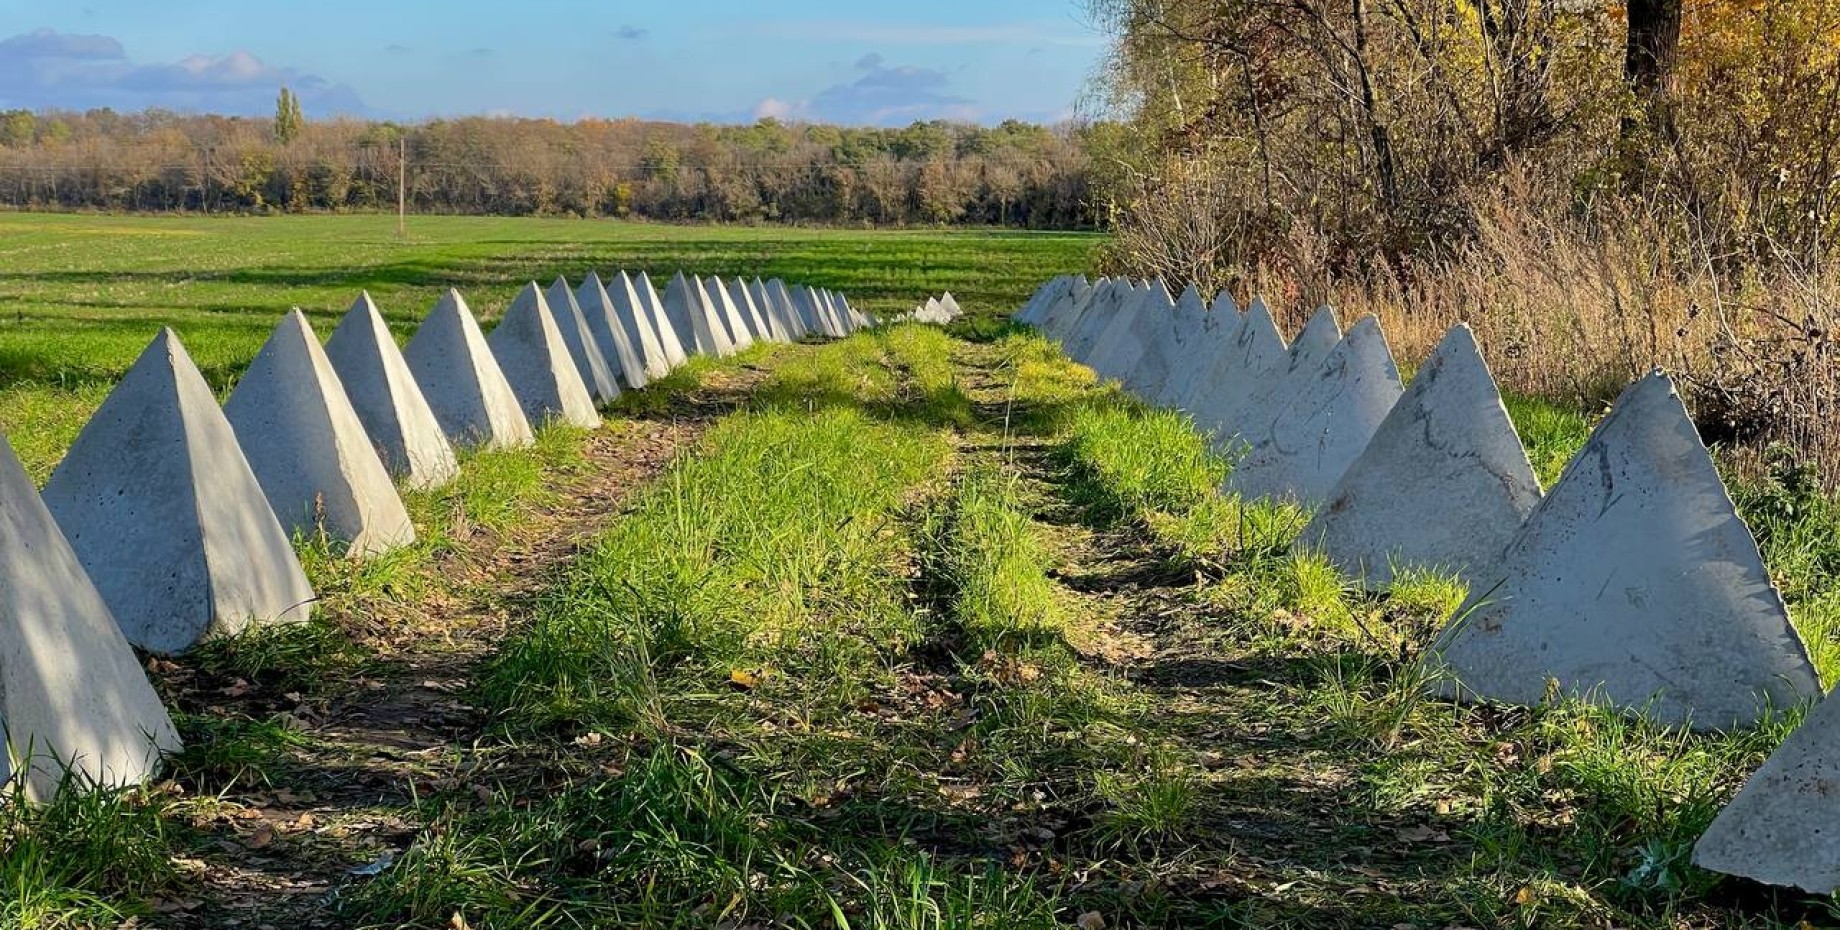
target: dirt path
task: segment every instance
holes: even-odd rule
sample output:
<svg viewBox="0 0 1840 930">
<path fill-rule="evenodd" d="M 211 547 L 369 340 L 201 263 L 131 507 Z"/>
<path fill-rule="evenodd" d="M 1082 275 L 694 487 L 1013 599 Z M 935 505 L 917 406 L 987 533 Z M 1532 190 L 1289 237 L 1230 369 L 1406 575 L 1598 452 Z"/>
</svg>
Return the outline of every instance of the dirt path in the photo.
<svg viewBox="0 0 1840 930">
<path fill-rule="evenodd" d="M 532 600 L 584 546 L 618 518 L 631 494 L 692 445 L 715 420 L 745 402 L 766 372 L 753 366 L 711 374 L 697 391 L 676 398 L 661 413 L 613 418 L 585 440 L 581 463 L 544 474 L 550 494 L 523 512 L 507 531 L 462 530 L 454 547 L 418 569 L 416 591 L 327 604 L 326 613 L 369 654 L 327 664 L 348 670 L 304 680 L 281 655 L 277 674 L 246 677 L 198 663 L 155 662 L 156 679 L 172 706 L 212 722 L 202 739 L 192 739 L 191 763 L 170 782 L 195 835 L 191 855 L 180 862 L 184 894 L 154 900 L 155 915 L 140 926 L 313 928 L 349 925 L 336 909 L 342 890 L 364 878 L 352 869 L 386 868 L 424 827 L 417 802 L 439 792 L 489 789 L 468 779 L 491 721 L 464 698 L 478 667 L 530 610 Z M 326 654 L 308 649 L 298 664 L 320 668 Z"/>
<path fill-rule="evenodd" d="M 967 393 L 990 433 L 973 440 L 967 455 L 1000 455 L 1022 479 L 1029 505 L 1055 560 L 1048 573 L 1084 634 L 1068 642 L 1096 672 L 1126 682 L 1146 708 L 1136 720 L 1142 737 L 1168 751 L 1194 784 L 1198 814 L 1175 855 L 1145 855 L 1118 869 L 1118 881 L 1151 884 L 1198 907 L 1220 901 L 1273 926 L 1390 926 L 1402 918 L 1388 899 L 1409 899 L 1430 891 L 1446 837 L 1420 823 L 1377 811 L 1357 793 L 1362 754 L 1325 737 L 1320 721 L 1299 703 L 1320 673 L 1311 655 L 1273 657 L 1248 638 L 1248 605 L 1186 568 L 1142 526 L 1097 521 L 1068 499 L 1065 475 L 1053 456 L 1053 441 L 1021 431 L 1004 434 L 1003 425 L 1026 419 L 1007 407 L 1008 378 L 987 346 L 964 346 L 957 357 Z"/>
</svg>

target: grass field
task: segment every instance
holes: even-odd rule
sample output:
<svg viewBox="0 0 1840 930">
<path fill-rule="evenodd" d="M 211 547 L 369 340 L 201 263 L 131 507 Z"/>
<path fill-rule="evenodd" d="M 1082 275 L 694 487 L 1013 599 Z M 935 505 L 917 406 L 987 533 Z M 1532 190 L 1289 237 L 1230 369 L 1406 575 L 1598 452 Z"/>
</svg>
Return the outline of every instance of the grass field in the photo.
<svg viewBox="0 0 1840 930">
<path fill-rule="evenodd" d="M 1381 597 L 1353 591 L 1316 559 L 1289 551 L 1303 514 L 1223 497 L 1216 489 L 1229 468 L 1180 415 L 1143 409 L 1036 336 L 991 325 L 1050 273 L 1082 263 L 1090 238 L 662 229 L 561 222 L 453 221 L 447 245 L 411 246 L 444 256 L 408 281 L 387 280 L 408 256 L 332 272 L 372 248 L 340 245 L 331 219 L 301 221 L 301 243 L 252 221 L 224 221 L 313 270 L 240 320 L 153 303 L 160 284 L 141 284 L 147 312 L 217 329 L 224 380 L 290 301 L 331 312 L 365 286 L 402 322 L 453 273 L 469 275 L 485 306 L 509 296 L 514 279 L 592 264 L 752 271 L 745 257 L 815 266 L 763 270 L 841 286 L 875 310 L 949 287 L 987 319 L 949 330 L 910 326 L 702 363 L 619 405 L 601 431 L 549 430 L 537 450 L 474 456 L 453 488 L 409 497 L 422 542 L 396 558 L 360 567 L 309 551 L 322 606 L 312 626 L 239 637 L 152 667 L 189 746 L 160 786 L 32 808 L 0 804 L 0 926 L 333 927 L 1059 928 L 1064 927 L 1698 928 L 1823 926 L 1840 918 L 1832 902 L 1724 881 L 1687 864 L 1690 843 L 1794 721 L 1793 712 L 1752 733 L 1696 737 L 1565 702 L 1527 710 L 1460 706 L 1427 698 L 1414 659 L 1464 592 L 1453 580 L 1419 573 Z M 1839 671 L 1840 511 L 1788 470 L 1734 489 L 1830 685 Z M 9 287 L 40 295 L 6 349 L 37 360 L 64 318 L 114 317 L 74 341 L 139 349 L 134 306 L 87 310 L 73 284 L 14 270 L 29 248 L 132 265 L 68 229 L 7 238 Z M 1589 433 L 1593 412 L 1514 397 L 1509 408 L 1548 484 Z M 934 262 L 913 284 L 877 282 L 863 255 Z M 80 410 L 85 394 L 51 382 L 13 383 L 4 390 Z M 263 291 L 224 253 L 217 276 L 177 287 Z M 135 221 L 129 228 L 203 230 L 218 249 L 214 221 Z M 56 458 L 57 436 L 26 423 L 41 468 Z M 174 249 L 166 265 L 205 264 Z"/>
<path fill-rule="evenodd" d="M 213 386 L 226 391 L 283 311 L 300 306 L 324 337 L 360 290 L 368 289 L 394 327 L 405 337 L 445 287 L 459 287 L 482 319 L 495 318 L 525 281 L 624 269 L 650 272 L 660 288 L 673 272 L 773 277 L 841 290 L 867 313 L 903 312 L 926 295 L 950 289 L 968 309 L 1014 307 L 1046 277 L 1085 267 L 1097 238 L 1087 235 L 941 231 L 885 232 L 729 227 L 683 227 L 603 221 L 442 217 L 412 217 L 408 240 L 397 239 L 394 217 L 372 215 L 247 218 L 118 217 L 0 214 L 0 429 L 11 438 L 31 473 L 41 481 L 88 414 L 162 324 L 174 326 Z"/>
</svg>

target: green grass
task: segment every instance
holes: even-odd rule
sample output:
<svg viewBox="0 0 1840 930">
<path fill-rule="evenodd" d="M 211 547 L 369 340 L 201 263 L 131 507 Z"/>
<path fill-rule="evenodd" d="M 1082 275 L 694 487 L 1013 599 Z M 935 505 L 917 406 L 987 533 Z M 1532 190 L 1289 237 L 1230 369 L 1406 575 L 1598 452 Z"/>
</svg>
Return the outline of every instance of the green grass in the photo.
<svg viewBox="0 0 1840 930">
<path fill-rule="evenodd" d="M 971 312 L 987 318 L 1012 311 L 1047 277 L 1086 266 L 1098 236 L 994 231 L 869 231 L 688 227 L 605 221 L 455 217 L 412 217 L 408 241 L 395 238 L 393 218 L 380 216 L 146 217 L 9 214 L 0 218 L 0 425 L 33 476 L 42 482 L 94 407 L 163 323 L 173 325 L 215 389 L 226 391 L 284 311 L 299 306 L 324 337 L 361 290 L 368 289 L 400 336 L 405 337 L 445 287 L 460 287 L 480 317 L 494 320 L 524 281 L 615 269 L 648 270 L 661 286 L 673 272 L 773 277 L 841 290 L 865 313 L 906 310 L 925 296 L 950 289 Z"/>
<path fill-rule="evenodd" d="M 0 796 L 0 926 L 25 928 L 48 927 L 113 926 L 138 913 L 142 899 L 152 894 L 175 891 L 179 878 L 166 842 L 168 798 L 142 791 L 96 791 L 66 790 L 53 803 L 34 807 L 16 790 Z"/>
<path fill-rule="evenodd" d="M 1407 568 L 1384 594 L 1361 592 L 1317 556 L 1291 551 L 1306 514 L 1220 494 L 1228 466 L 1180 415 L 1145 409 L 1032 335 L 995 320 L 1051 273 L 1084 264 L 1084 237 L 685 229 L 572 221 L 426 220 L 406 245 L 367 216 L 244 220 L 11 217 L 0 221 L 0 293 L 24 309 L 0 327 L 0 416 L 40 478 L 143 337 L 129 331 L 172 312 L 221 390 L 287 303 L 306 303 L 327 323 L 357 287 L 370 287 L 400 326 L 449 279 L 492 308 L 524 277 L 595 266 L 776 274 L 844 288 L 874 311 L 949 287 L 978 315 L 947 330 L 913 325 L 694 365 L 617 404 L 611 419 L 675 420 L 687 393 L 747 375 L 760 383 L 591 537 L 539 566 L 533 591 L 469 573 L 470 543 L 517 538 L 589 465 L 580 431 L 549 429 L 534 450 L 469 455 L 454 486 L 407 496 L 421 541 L 396 556 L 354 564 L 323 539 L 299 541 L 322 603 L 314 623 L 227 639 L 186 657 L 178 721 L 187 743 L 166 789 L 75 795 L 46 808 L 0 805 L 0 926 L 114 925 L 192 890 L 247 794 L 325 785 L 362 765 L 334 735 L 294 717 L 295 706 L 364 701 L 364 678 L 398 674 L 381 633 L 422 635 L 456 601 L 510 621 L 464 670 L 479 725 L 385 778 L 404 798 L 342 813 L 394 822 L 398 863 L 371 879 L 347 879 L 320 906 L 334 924 L 355 926 L 1052 928 L 1097 911 L 1111 927 L 1789 926 L 1824 919 L 1826 901 L 1762 896 L 1689 865 L 1691 841 L 1796 721 L 1790 712 L 1751 732 L 1707 736 L 1651 726 L 1571 701 L 1521 709 L 1458 706 L 1428 695 L 1424 645 L 1467 594 L 1455 578 Z M 1830 682 L 1840 651 L 1840 512 L 1788 455 L 1732 479 L 1733 494 Z M 1507 399 L 1537 472 L 1548 486 L 1587 437 L 1592 417 L 1532 398 Z M 334 876 L 376 853 L 334 846 Z M 222 706 L 245 686 L 266 698 L 245 711 Z"/>
</svg>

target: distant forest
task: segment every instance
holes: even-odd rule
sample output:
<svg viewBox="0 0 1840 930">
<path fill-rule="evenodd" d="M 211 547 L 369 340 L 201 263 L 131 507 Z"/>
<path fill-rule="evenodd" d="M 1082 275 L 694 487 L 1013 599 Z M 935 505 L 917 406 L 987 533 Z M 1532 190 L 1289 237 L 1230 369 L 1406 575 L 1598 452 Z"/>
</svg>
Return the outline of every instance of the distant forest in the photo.
<svg viewBox="0 0 1840 930">
<path fill-rule="evenodd" d="M 787 124 L 768 119 L 749 126 L 690 125 L 625 119 L 570 122 L 517 118 L 464 118 L 409 125 L 355 120 L 307 121 L 284 89 L 273 120 L 148 111 L 141 113 L 0 111 L 0 209 L 258 213 L 394 210 L 402 168 L 410 211 L 425 213 L 633 217 L 672 221 L 769 222 L 894 226 L 952 224 L 1068 229 L 1097 223 L 1082 130 L 1008 122 L 991 127 L 925 121 L 898 130 Z"/>
</svg>

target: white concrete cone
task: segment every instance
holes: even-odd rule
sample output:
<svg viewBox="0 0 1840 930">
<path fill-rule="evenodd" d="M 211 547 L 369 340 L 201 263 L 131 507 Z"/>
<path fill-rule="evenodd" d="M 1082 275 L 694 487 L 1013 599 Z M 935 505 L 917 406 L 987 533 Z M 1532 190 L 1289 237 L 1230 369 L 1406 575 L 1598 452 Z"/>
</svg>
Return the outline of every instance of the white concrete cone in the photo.
<svg viewBox="0 0 1840 930">
<path fill-rule="evenodd" d="M 81 432 L 43 490 L 42 497 L 129 642 L 153 652 L 176 655 L 209 636 L 237 633 L 254 624 L 304 621 L 315 596 L 292 548 L 213 393 L 171 330 L 165 328 L 137 360 Z"/>
<path fill-rule="evenodd" d="M 1232 469 L 1225 486 L 1248 499 L 1271 499 L 1313 504 L 1323 501 L 1366 446 L 1403 392 L 1398 371 L 1375 318 L 1370 315 L 1357 322 L 1318 368 L 1316 376 L 1299 385 L 1272 420 L 1268 431 Z"/>
<path fill-rule="evenodd" d="M 689 330 L 679 330 L 672 323 L 661 298 L 645 271 L 641 271 L 637 277 L 631 280 L 638 307 L 648 317 L 672 368 L 682 365 L 688 359 L 690 352 L 687 347 L 691 338 Z M 617 307 L 622 298 L 618 289 L 613 292 Z"/>
<path fill-rule="evenodd" d="M 55 797 L 68 773 L 73 789 L 126 787 L 143 783 L 156 774 L 163 756 L 182 748 L 173 723 L 100 595 L 15 456 L 9 443 L 0 435 L 0 744 L 11 752 L 0 752 L 0 788 L 7 790 L 22 782 L 28 799 L 47 803 Z"/>
<path fill-rule="evenodd" d="M 627 387 L 639 389 L 669 373 L 672 366 L 663 335 L 659 334 L 650 314 L 646 312 L 630 277 L 622 271 L 604 284 L 597 274 L 591 272 L 576 293 L 593 332 L 615 351 L 622 361 L 621 377 Z M 629 357 L 634 364 L 630 370 L 625 367 Z"/>
<path fill-rule="evenodd" d="M 441 297 L 416 332 L 403 354 L 409 367 L 449 441 L 460 447 L 513 448 L 534 444 L 532 428 L 516 396 L 463 297 L 451 288 Z"/>
<path fill-rule="evenodd" d="M 1251 396 L 1287 371 L 1290 363 L 1289 349 L 1264 302 L 1256 300 L 1222 351 L 1211 347 L 1194 361 L 1202 370 L 1181 406 L 1190 412 L 1198 429 L 1212 436 L 1219 445 L 1232 447 L 1243 426 L 1242 412 Z"/>
<path fill-rule="evenodd" d="M 283 528 L 300 537 L 322 532 L 346 544 L 351 555 L 362 558 L 407 545 L 415 541 L 415 531 L 398 492 L 349 399 L 343 385 L 302 312 L 296 309 L 284 316 L 236 386 L 223 408 L 246 458 Z"/>
<path fill-rule="evenodd" d="M 386 468 L 408 488 L 423 489 L 444 485 L 460 473 L 457 458 L 383 317 L 368 294 L 361 294 L 331 335 L 324 349 L 355 411 Z"/>
<path fill-rule="evenodd" d="M 1768 707 L 1784 708 L 1819 696 L 1818 678 L 1748 529 L 1739 517 L 1670 379 L 1656 372 L 1629 388 L 1508 545 L 1496 569 L 1472 582 L 1470 602 L 1442 632 L 1436 651 L 1456 693 L 1511 704 L 1537 705 L 1553 680 L 1562 692 L 1641 714 L 1664 724 L 1709 729 L 1753 725 Z"/>
<path fill-rule="evenodd" d="M 1840 889 L 1840 807 L 1833 803 L 1834 786 L 1840 783 L 1840 702 L 1831 694 L 1819 703 L 1758 769 L 1695 844 L 1692 860 L 1699 867 L 1768 884 L 1793 887 L 1826 896 Z"/>
<path fill-rule="evenodd" d="M 1298 540 L 1298 549 L 1318 548 L 1346 575 L 1363 581 L 1370 590 L 1390 586 L 1398 567 L 1443 569 L 1465 578 L 1490 569 L 1541 498 L 1540 486 L 1469 326 L 1460 323 L 1444 337 L 1353 465 L 1348 469 Z"/>
<path fill-rule="evenodd" d="M 619 398 L 618 378 L 624 373 L 624 360 L 612 344 L 604 346 L 587 321 L 584 311 L 565 277 L 557 276 L 545 295 L 545 301 L 568 349 L 581 380 L 595 402 L 606 405 Z"/>
<path fill-rule="evenodd" d="M 644 338 L 635 337 L 620 313 L 615 308 L 615 300 L 595 273 L 589 272 L 574 296 L 590 332 L 605 351 L 608 367 L 627 388 L 640 389 L 649 384 L 652 377 L 648 357 L 661 367 L 665 365 L 664 356 L 653 335 L 651 355 L 646 354 Z"/>
<path fill-rule="evenodd" d="M 544 296 L 535 282 L 528 283 L 521 291 L 486 340 L 527 420 L 535 426 L 554 420 L 589 430 L 602 425 L 592 398 L 575 365 Z"/>
<path fill-rule="evenodd" d="M 744 320 L 738 306 L 734 304 L 719 277 L 713 276 L 697 282 L 703 291 L 706 302 L 715 310 L 715 315 L 728 337 L 735 351 L 739 352 L 751 347 L 753 343 L 753 337 Z"/>
</svg>

